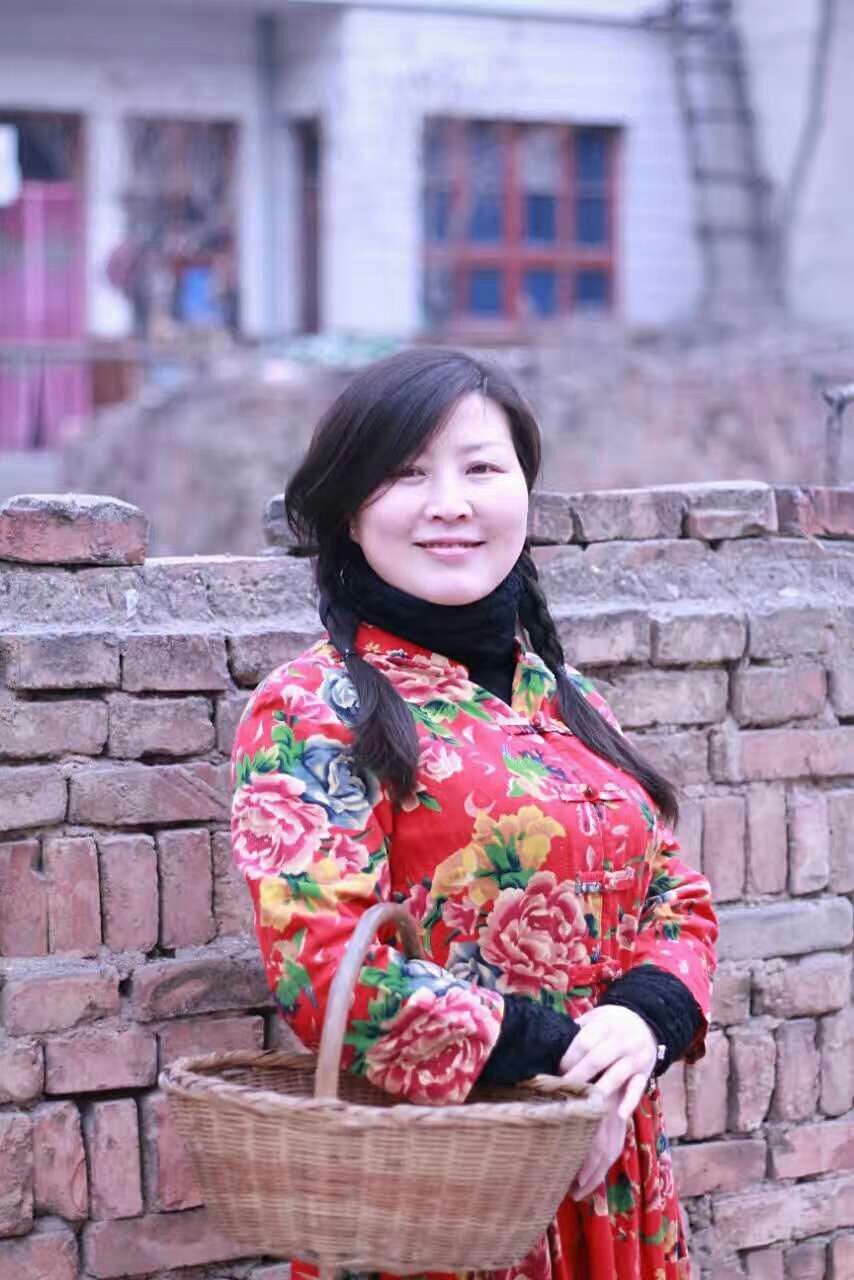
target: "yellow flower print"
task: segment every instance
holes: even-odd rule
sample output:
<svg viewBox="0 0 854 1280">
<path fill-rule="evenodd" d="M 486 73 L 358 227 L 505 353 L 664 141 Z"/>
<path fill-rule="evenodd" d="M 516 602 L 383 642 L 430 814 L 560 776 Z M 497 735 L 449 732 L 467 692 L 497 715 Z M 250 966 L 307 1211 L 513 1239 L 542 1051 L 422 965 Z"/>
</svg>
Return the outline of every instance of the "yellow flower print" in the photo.
<svg viewBox="0 0 854 1280">
<path fill-rule="evenodd" d="M 521 806 L 517 813 L 501 815 L 495 818 L 483 811 L 477 814 L 473 836 L 474 842 L 485 847 L 496 842 L 506 849 L 512 845 L 522 867 L 534 870 L 539 869 L 548 856 L 553 838 L 565 835 L 565 828 L 534 805 Z"/>
<path fill-rule="evenodd" d="M 478 883 L 478 872 L 482 873 L 491 871 L 491 864 L 482 847 L 474 842 L 458 850 L 437 865 L 433 878 L 430 893 L 434 899 L 451 897 L 463 890 Z"/>
</svg>

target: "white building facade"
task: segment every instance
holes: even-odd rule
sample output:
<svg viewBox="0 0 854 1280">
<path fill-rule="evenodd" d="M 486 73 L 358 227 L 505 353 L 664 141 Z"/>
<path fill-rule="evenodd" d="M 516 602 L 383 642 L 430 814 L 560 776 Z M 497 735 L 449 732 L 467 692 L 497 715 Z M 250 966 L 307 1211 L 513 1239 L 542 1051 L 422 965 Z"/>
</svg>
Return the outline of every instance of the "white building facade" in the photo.
<svg viewBox="0 0 854 1280">
<path fill-rule="evenodd" d="M 606 310 L 633 326 L 664 326 L 693 311 L 701 285 L 691 180 L 666 35 L 642 20 L 649 6 L 632 0 L 457 0 L 453 3 L 271 1 L 263 9 L 244 0 L 85 0 L 72 20 L 58 0 L 6 0 L 0 44 L 0 121 L 25 122 L 55 115 L 74 123 L 77 148 L 73 177 L 81 200 L 81 335 L 109 338 L 139 330 L 146 313 L 128 284 L 127 262 L 140 226 L 156 228 L 175 290 L 166 308 L 176 323 L 211 323 L 210 272 L 229 275 L 234 306 L 227 321 L 248 336 L 316 329 L 405 337 L 470 326 L 510 331 L 582 308 Z M 195 156 L 185 192 L 180 179 L 182 156 Z M 173 129 L 165 142 L 157 122 Z"/>
</svg>

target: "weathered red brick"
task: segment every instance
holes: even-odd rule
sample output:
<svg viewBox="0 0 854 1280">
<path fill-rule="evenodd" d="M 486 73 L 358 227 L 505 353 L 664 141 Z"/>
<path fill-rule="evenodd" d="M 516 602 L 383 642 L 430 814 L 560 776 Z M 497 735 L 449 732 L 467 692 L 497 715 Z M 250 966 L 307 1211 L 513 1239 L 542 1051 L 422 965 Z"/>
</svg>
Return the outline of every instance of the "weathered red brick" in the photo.
<svg viewBox="0 0 854 1280">
<path fill-rule="evenodd" d="M 64 820 L 67 807 L 67 783 L 58 765 L 46 765 L 42 766 L 23 766 L 0 768 L 0 833 L 18 831 L 30 834 L 33 828 L 54 824 Z"/>
<path fill-rule="evenodd" d="M 725 717 L 727 705 L 728 681 L 726 672 L 717 670 L 683 671 L 650 671 L 620 673 L 611 680 L 605 693 L 614 713 L 624 729 L 657 725 L 696 725 L 720 721 Z"/>
<path fill-rule="evenodd" d="M 264 1019 L 259 1015 L 254 1016 L 212 1017 L 208 1016 L 175 1020 L 157 1028 L 159 1047 L 159 1062 L 160 1070 L 179 1057 L 245 1049 L 260 1049 L 264 1047 Z"/>
<path fill-rule="evenodd" d="M 718 967 L 713 984 L 712 1007 L 712 1020 L 719 1025 L 739 1024 L 746 1021 L 750 1013 L 751 973 L 742 966 L 731 966 L 723 964 Z"/>
<path fill-rule="evenodd" d="M 133 1217 L 143 1212 L 138 1114 L 136 1102 L 131 1098 L 95 1102 L 87 1110 L 84 1121 L 84 1128 L 91 1180 L 91 1218 L 96 1219 L 113 1219 Z"/>
<path fill-rule="evenodd" d="M 165 1095 L 155 1091 L 142 1099 L 142 1125 L 146 1206 L 149 1211 L 156 1210 L 167 1211 L 193 1208 L 203 1203 L 201 1192 L 186 1148 L 178 1132 Z"/>
<path fill-rule="evenodd" d="M 35 865 L 40 857 L 40 846 L 38 840 L 23 840 L 0 845 L 0 900 L 3 904 L 3 910 L 0 914 L 0 956 L 35 956 L 47 954 L 48 934 L 47 882 Z"/>
<path fill-rule="evenodd" d="M 571 610 L 558 608 L 552 610 L 560 638 L 573 663 L 582 669 L 604 665 L 614 665 L 626 662 L 640 662 L 648 659 L 650 644 L 649 638 L 650 628 L 648 611 L 628 606 L 596 605 L 578 605 Z"/>
<path fill-rule="evenodd" d="M 58 757 L 66 754 L 97 755 L 103 748 L 107 738 L 107 708 L 98 701 L 71 700 L 48 702 L 0 702 L 0 755 L 15 759 L 28 759 Z"/>
<path fill-rule="evenodd" d="M 0 653 L 5 667 L 6 683 L 10 689 L 32 691 L 70 689 L 117 688 L 120 677 L 118 637 L 88 631 L 82 632 L 57 631 L 36 635 L 0 635 Z"/>
<path fill-rule="evenodd" d="M 141 564 L 145 560 L 148 536 L 148 520 L 138 508 L 112 497 L 71 493 L 65 494 L 18 495 L 10 498 L 0 507 L 0 558 L 31 564 L 85 564 L 118 565 Z"/>
<path fill-rule="evenodd" d="M 206 753 L 214 746 L 215 736 L 208 700 L 199 697 L 177 698 L 137 698 L 124 694 L 114 694 L 109 699 L 109 753 L 113 758 L 138 759 L 148 754 L 182 756 Z"/>
<path fill-rule="evenodd" d="M 653 765 L 663 773 L 678 787 L 704 783 L 708 780 L 708 739 L 705 731 L 689 731 L 631 734 L 630 738 Z"/>
<path fill-rule="evenodd" d="M 745 802 L 743 797 L 735 795 L 718 795 L 707 798 L 704 802 L 703 847 L 703 870 L 711 885 L 715 902 L 738 900 L 743 895 L 745 876 Z"/>
<path fill-rule="evenodd" d="M 720 1249 L 748 1249 L 791 1239 L 802 1239 L 848 1225 L 854 1216 L 854 1177 L 844 1175 L 814 1183 L 786 1184 L 722 1195 L 716 1199 L 714 1207 L 715 1233 Z"/>
<path fill-rule="evenodd" d="M 766 1168 L 766 1145 L 763 1139 L 736 1139 L 698 1143 L 682 1144 L 673 1152 L 675 1182 L 680 1196 L 687 1198 L 719 1191 L 729 1192 L 745 1188 L 764 1179 Z"/>
<path fill-rule="evenodd" d="M 774 1178 L 799 1178 L 854 1169 L 854 1120 L 848 1119 L 833 1121 L 823 1120 L 819 1122 L 799 1125 L 784 1131 L 774 1130 L 771 1139 L 771 1167 Z"/>
<path fill-rule="evenodd" d="M 78 1280 L 78 1254 L 75 1234 L 65 1225 L 54 1218 L 44 1218 L 37 1221 L 33 1230 L 21 1240 L 0 1240 L 0 1280 Z"/>
<path fill-rule="evenodd" d="M 854 790 L 827 792 L 828 815 L 830 831 L 830 873 L 829 886 L 834 893 L 848 893 L 854 890 Z"/>
<path fill-rule="evenodd" d="M 833 614 L 831 610 L 817 607 L 811 603 L 801 603 L 782 606 L 751 614 L 749 621 L 749 652 L 752 657 L 762 659 L 782 658 L 804 654 L 824 654 L 831 648 L 833 641 Z"/>
<path fill-rule="evenodd" d="M 780 533 L 810 537 L 848 538 L 854 535 L 854 493 L 846 488 L 797 486 L 777 486 L 775 491 Z"/>
<path fill-rule="evenodd" d="M 228 820 L 230 795 L 229 766 L 204 763 L 172 765 L 116 765 L 80 770 L 71 777 L 70 821 L 109 826 L 119 826 Z"/>
<path fill-rule="evenodd" d="M 253 934 L 253 915 L 251 898 L 243 877 L 235 866 L 231 846 L 231 838 L 229 832 L 214 832 L 212 842 L 214 881 L 214 911 L 218 936 L 244 936 Z"/>
<path fill-rule="evenodd" d="M 643 490 L 637 489 L 601 490 L 569 494 L 577 540 L 585 543 L 620 540 L 679 538 L 684 504 L 682 493 L 672 488 L 660 487 Z"/>
<path fill-rule="evenodd" d="M 132 1001 L 134 1016 L 142 1022 L 184 1015 L 264 1006 L 270 1003 L 269 991 L 263 966 L 255 950 L 216 955 L 205 952 L 196 957 L 152 962 L 136 970 L 132 980 Z"/>
<path fill-rule="evenodd" d="M 846 1233 L 836 1237 L 830 1244 L 830 1275 L 829 1280 L 849 1280 L 854 1274 L 854 1233 Z"/>
<path fill-rule="evenodd" d="M 306 1052 L 306 1047 L 299 1039 L 283 1016 L 278 1012 L 273 1012 L 266 1019 L 265 1047 L 283 1052 L 294 1053 Z M 673 1067 L 666 1075 L 670 1075 L 678 1067 Z"/>
<path fill-rule="evenodd" d="M 822 713 L 826 696 L 826 678 L 824 668 L 818 664 L 802 662 L 786 667 L 754 667 L 734 672 L 732 677 L 733 713 L 740 724 L 761 726 L 780 724 L 792 719 L 816 717 Z"/>
<path fill-rule="evenodd" d="M 747 793 L 747 820 L 748 842 L 747 881 L 750 892 L 760 894 L 782 893 L 787 883 L 787 814 L 785 793 L 781 788 L 770 786 L 752 786 Z"/>
<path fill-rule="evenodd" d="M 249 694 L 241 696 L 225 696 L 217 699 L 215 712 L 216 740 L 217 748 L 222 754 L 230 757 L 238 724 L 242 714 L 249 700 Z"/>
<path fill-rule="evenodd" d="M 652 661 L 654 665 L 705 664 L 740 659 L 745 651 L 747 632 L 745 618 L 740 612 L 720 607 L 707 608 L 693 604 L 680 605 L 654 615 L 652 622 Z"/>
<path fill-rule="evenodd" d="M 838 1013 L 819 1019 L 819 1042 L 821 1054 L 821 1110 L 825 1115 L 838 1116 L 848 1111 L 854 1099 L 854 1074 L 850 1068 L 854 1058 L 854 1010 L 850 1005 Z"/>
<path fill-rule="evenodd" d="M 43 1050 L 41 1045 L 29 1040 L 11 1040 L 0 1039 L 0 1104 L 11 1102 L 16 1103 L 25 1103 L 37 1098 L 42 1092 L 44 1080 Z"/>
<path fill-rule="evenodd" d="M 753 1250 L 746 1254 L 747 1275 L 749 1280 L 784 1280 L 783 1249 L 778 1247 L 767 1249 Z"/>
<path fill-rule="evenodd" d="M 748 730 L 737 733 L 726 730 L 712 731 L 710 760 L 712 776 L 717 780 L 730 782 L 843 776 L 851 773 L 851 761 L 854 756 L 854 725 L 827 729 L 782 729 Z"/>
<path fill-rule="evenodd" d="M 783 1023 L 777 1030 L 777 1050 L 776 1083 L 772 1101 L 771 1114 L 775 1119 L 789 1121 L 810 1118 L 817 1109 L 820 1090 L 820 1056 L 816 1044 L 816 1025 L 814 1019 L 799 1019 Z"/>
<path fill-rule="evenodd" d="M 43 864 L 48 886 L 48 931 L 50 951 L 72 953 L 83 956 L 96 955 L 101 942 L 100 891 L 96 845 L 92 837 L 57 837 L 45 841 Z"/>
<path fill-rule="evenodd" d="M 33 1226 L 33 1169 L 32 1126 L 30 1117 L 20 1112 L 0 1112 L 0 1237 L 25 1235 Z"/>
<path fill-rule="evenodd" d="M 776 520 L 776 514 L 772 515 L 770 509 L 761 515 L 723 508 L 686 512 L 684 527 L 685 536 L 711 542 L 754 536 L 774 530 L 776 526 L 769 523 L 772 519 Z"/>
<path fill-rule="evenodd" d="M 730 1033 L 730 1061 L 732 1080 L 730 1127 L 737 1133 L 753 1132 L 761 1126 L 767 1116 L 775 1086 L 777 1057 L 774 1037 L 767 1025 L 756 1022 L 742 1027 L 733 1028 Z"/>
<path fill-rule="evenodd" d="M 686 861 L 690 866 L 700 869 L 702 865 L 702 845 L 703 807 L 702 800 L 680 797 L 679 819 L 677 833 L 680 849 Z"/>
<path fill-rule="evenodd" d="M 854 661 L 849 658 L 836 658 L 829 670 L 829 687 L 831 703 L 836 714 L 841 717 L 849 717 L 854 715 Z"/>
<path fill-rule="evenodd" d="M 317 631 L 279 630 L 235 634 L 227 639 L 230 670 L 236 684 L 243 687 L 253 688 L 272 671 L 302 654 L 317 638 Z"/>
<path fill-rule="evenodd" d="M 846 1007 L 851 999 L 850 965 L 848 957 L 840 953 L 815 953 L 795 962 L 772 960 L 755 968 L 754 973 L 755 1000 L 753 1012 L 783 1018 L 812 1016 Z"/>
<path fill-rule="evenodd" d="M 787 1280 L 826 1280 L 826 1242 L 822 1241 L 807 1241 L 789 1248 L 785 1252 L 785 1264 Z"/>
<path fill-rule="evenodd" d="M 10 971 L 0 997 L 4 1028 L 13 1035 L 64 1030 L 78 1024 L 117 1014 L 119 1010 L 118 972 L 109 966 L 91 966 L 19 974 L 14 970 Z"/>
<path fill-rule="evenodd" d="M 213 888 L 210 835 L 206 829 L 186 829 L 178 831 L 162 831 L 156 836 L 160 882 L 160 941 L 162 946 L 170 948 L 203 944 L 211 939 L 216 931 L 212 908 Z"/>
<path fill-rule="evenodd" d="M 528 523 L 528 533 L 533 543 L 540 544 L 566 544 L 574 541 L 576 533 L 570 494 L 537 490 L 531 494 Z M 281 517 L 283 521 L 284 512 L 282 507 Z"/>
<path fill-rule="evenodd" d="M 712 1030 L 707 1037 L 705 1057 L 686 1070 L 686 1081 L 688 1124 L 688 1135 L 693 1139 L 717 1136 L 727 1130 L 727 1107 L 729 1064 L 729 1050 L 727 1038 L 723 1032 Z"/>
<path fill-rule="evenodd" d="M 721 960 L 740 960 L 805 954 L 814 951 L 848 947 L 852 938 L 852 905 L 846 898 L 837 897 L 766 904 L 762 907 L 725 907 L 719 912 L 720 932 L 718 955 Z"/>
<path fill-rule="evenodd" d="M 72 1221 L 85 1219 L 88 1214 L 88 1177 L 78 1109 L 71 1101 L 41 1104 L 32 1114 L 34 1159 L 34 1204 L 38 1213 L 55 1213 L 65 1219 Z"/>
<path fill-rule="evenodd" d="M 178 1213 L 152 1214 L 130 1219 L 90 1223 L 83 1228 L 83 1255 L 87 1271 L 98 1280 L 111 1280 L 131 1274 L 143 1274 L 167 1268 L 194 1266 L 246 1256 L 247 1246 L 236 1244 L 222 1233 L 217 1215 L 205 1207 Z"/>
<path fill-rule="evenodd" d="M 138 1027 L 115 1026 L 109 1029 L 86 1029 L 50 1039 L 45 1045 L 46 1063 L 46 1093 L 51 1094 L 70 1094 L 122 1088 L 144 1087 L 152 1084 L 156 1077 L 156 1039 L 150 1032 Z"/>
<path fill-rule="evenodd" d="M 789 847 L 789 890 L 794 895 L 816 892 L 828 884 L 830 872 L 830 840 L 826 799 L 821 791 L 793 789 L 789 796 L 788 807 Z"/>
<path fill-rule="evenodd" d="M 224 638 L 205 634 L 146 634 L 129 636 L 125 639 L 122 663 L 122 688 L 132 692 L 150 691 L 173 692 L 214 691 L 227 689 L 230 685 Z"/>
<path fill-rule="evenodd" d="M 159 914 L 157 856 L 153 839 L 149 835 L 98 836 L 104 943 L 114 951 L 133 950 L 149 951 L 157 944 L 159 933 Z"/>
<path fill-rule="evenodd" d="M 683 1062 L 676 1062 L 658 1079 L 666 1131 L 669 1138 L 674 1139 L 684 1136 L 687 1131 L 687 1102 L 685 1078 L 685 1067 Z"/>
</svg>

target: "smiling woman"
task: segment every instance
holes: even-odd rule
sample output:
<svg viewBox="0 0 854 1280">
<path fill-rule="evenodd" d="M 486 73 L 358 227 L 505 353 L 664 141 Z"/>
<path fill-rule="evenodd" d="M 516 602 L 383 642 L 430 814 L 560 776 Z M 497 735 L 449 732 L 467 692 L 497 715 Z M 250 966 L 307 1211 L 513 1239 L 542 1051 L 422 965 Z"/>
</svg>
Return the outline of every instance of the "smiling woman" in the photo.
<svg viewBox="0 0 854 1280">
<path fill-rule="evenodd" d="M 539 467 L 540 445 L 536 419 L 504 372 L 459 352 L 421 349 L 394 356 L 360 373 L 323 418 L 285 496 L 288 518 L 300 542 L 316 549 L 315 570 L 326 637 L 297 659 L 271 673 L 254 694 L 239 725 L 234 748 L 233 850 L 252 897 L 260 946 L 278 1008 L 307 1046 L 317 1047 L 331 982 L 360 917 L 376 900 L 404 902 L 417 925 L 426 960 L 415 964 L 383 940 L 374 944 L 357 979 L 345 1040 L 343 1065 L 399 1097 L 436 1106 L 462 1103 L 477 1082 L 512 1083 L 542 1071 L 597 1085 L 610 1103 L 593 1145 L 545 1238 L 500 1280 L 687 1280 L 689 1267 L 655 1078 L 677 1057 L 700 1058 L 707 1028 L 716 925 L 707 881 L 682 863 L 670 827 L 677 805 L 671 785 L 629 744 L 590 683 L 568 666 L 526 540 L 528 497 Z M 297 1259 L 294 1280 L 315 1273 Z"/>
</svg>

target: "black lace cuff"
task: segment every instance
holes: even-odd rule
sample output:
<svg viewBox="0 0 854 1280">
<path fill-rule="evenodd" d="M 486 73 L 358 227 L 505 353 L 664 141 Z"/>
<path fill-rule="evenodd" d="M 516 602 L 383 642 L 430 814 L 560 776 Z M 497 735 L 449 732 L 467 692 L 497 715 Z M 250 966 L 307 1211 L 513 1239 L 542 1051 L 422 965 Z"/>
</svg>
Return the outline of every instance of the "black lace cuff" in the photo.
<svg viewBox="0 0 854 1280">
<path fill-rule="evenodd" d="M 703 1022 L 703 1013 L 688 988 L 675 976 L 653 965 L 644 964 L 629 970 L 610 985 L 600 999 L 599 1005 L 614 1005 L 627 1008 L 640 1015 L 650 1027 L 658 1043 L 665 1047 L 665 1054 L 657 1063 L 653 1074 L 659 1076 L 687 1050 Z"/>
<path fill-rule="evenodd" d="M 567 1015 L 551 1010 L 524 996 L 506 995 L 504 999 L 504 1015 L 498 1040 L 479 1078 L 484 1083 L 499 1085 L 513 1084 L 541 1073 L 557 1075 L 561 1058 L 581 1027 Z"/>
</svg>

